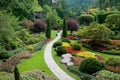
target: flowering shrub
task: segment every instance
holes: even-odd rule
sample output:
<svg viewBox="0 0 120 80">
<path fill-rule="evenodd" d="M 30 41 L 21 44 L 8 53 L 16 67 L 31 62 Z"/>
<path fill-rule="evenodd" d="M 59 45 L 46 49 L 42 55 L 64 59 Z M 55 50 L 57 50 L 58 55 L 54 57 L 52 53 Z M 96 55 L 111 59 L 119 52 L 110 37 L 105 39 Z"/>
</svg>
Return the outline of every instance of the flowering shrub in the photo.
<svg viewBox="0 0 120 80">
<path fill-rule="evenodd" d="M 67 47 L 67 52 L 75 53 L 79 52 L 83 52 L 83 50 L 75 50 L 72 46 L 68 46 L 70 47 Z"/>
<path fill-rule="evenodd" d="M 66 47 L 70 47 L 70 44 L 66 42 L 62 42 L 62 46 Z"/>
<path fill-rule="evenodd" d="M 78 56 L 79 56 L 87 58 L 91 57 L 92 58 L 96 58 L 94 53 L 86 51 L 82 51 L 84 52 L 79 52 L 75 54 Z"/>
<path fill-rule="evenodd" d="M 67 36 L 67 38 L 71 39 L 75 39 L 75 36 L 69 35 L 71 36 Z"/>
<path fill-rule="evenodd" d="M 52 38 L 49 38 L 45 39 L 45 42 L 49 42 L 51 39 Z"/>
</svg>

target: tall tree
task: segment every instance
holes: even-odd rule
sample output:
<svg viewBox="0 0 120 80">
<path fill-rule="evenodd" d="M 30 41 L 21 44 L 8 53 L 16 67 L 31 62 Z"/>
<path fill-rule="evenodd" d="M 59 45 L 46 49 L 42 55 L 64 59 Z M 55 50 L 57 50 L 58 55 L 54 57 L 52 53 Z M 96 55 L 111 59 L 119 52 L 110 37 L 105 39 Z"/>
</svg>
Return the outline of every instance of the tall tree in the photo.
<svg viewBox="0 0 120 80">
<path fill-rule="evenodd" d="M 64 19 L 63 22 L 63 30 L 62 37 L 67 37 L 67 28 L 66 23 L 66 19 Z"/>
<path fill-rule="evenodd" d="M 14 76 L 15 80 L 20 80 L 20 74 L 18 70 L 17 66 L 15 66 L 14 71 Z"/>
<path fill-rule="evenodd" d="M 51 29 L 49 21 L 49 18 L 47 21 L 47 25 L 46 36 L 47 38 L 51 38 Z"/>
</svg>

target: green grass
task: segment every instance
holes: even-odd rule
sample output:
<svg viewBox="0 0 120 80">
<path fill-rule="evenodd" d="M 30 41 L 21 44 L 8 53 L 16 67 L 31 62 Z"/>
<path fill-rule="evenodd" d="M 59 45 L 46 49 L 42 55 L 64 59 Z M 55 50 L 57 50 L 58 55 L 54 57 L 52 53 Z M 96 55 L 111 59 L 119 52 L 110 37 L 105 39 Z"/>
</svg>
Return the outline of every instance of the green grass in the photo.
<svg viewBox="0 0 120 80">
<path fill-rule="evenodd" d="M 32 58 L 23 60 L 21 64 L 18 65 L 19 71 L 22 72 L 30 70 L 38 69 L 45 72 L 46 74 L 53 75 L 52 73 L 47 66 L 44 59 L 44 48 L 43 50 L 33 53 L 33 54 Z"/>
<path fill-rule="evenodd" d="M 55 51 L 53 50 L 55 49 L 52 49 L 52 53 L 53 57 L 56 62 L 60 67 L 61 69 L 62 67 L 62 71 L 63 70 L 69 75 L 73 77 L 74 79 L 79 80 L 81 79 L 76 75 L 68 71 L 63 64 L 60 63 L 61 57 L 57 56 Z"/>
</svg>

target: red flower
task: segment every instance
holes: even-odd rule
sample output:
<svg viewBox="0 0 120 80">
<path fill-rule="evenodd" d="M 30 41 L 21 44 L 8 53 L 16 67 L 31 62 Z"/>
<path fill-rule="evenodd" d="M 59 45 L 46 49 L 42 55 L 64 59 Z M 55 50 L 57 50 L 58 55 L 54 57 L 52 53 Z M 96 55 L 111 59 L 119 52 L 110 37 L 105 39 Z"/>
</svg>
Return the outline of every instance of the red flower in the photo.
<svg viewBox="0 0 120 80">
<path fill-rule="evenodd" d="M 46 38 L 45 41 L 46 42 L 50 41 L 52 39 L 50 38 Z"/>
</svg>

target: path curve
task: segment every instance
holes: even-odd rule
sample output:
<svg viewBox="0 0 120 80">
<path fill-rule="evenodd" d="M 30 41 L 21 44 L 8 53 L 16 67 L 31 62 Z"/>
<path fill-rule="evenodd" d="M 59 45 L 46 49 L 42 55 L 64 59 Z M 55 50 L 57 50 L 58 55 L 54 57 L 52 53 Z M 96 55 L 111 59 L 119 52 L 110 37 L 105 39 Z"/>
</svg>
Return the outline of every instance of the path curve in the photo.
<svg viewBox="0 0 120 80">
<path fill-rule="evenodd" d="M 52 51 L 52 46 L 55 42 L 61 38 L 61 32 L 57 34 L 59 35 L 47 45 L 45 49 L 44 56 L 45 61 L 48 66 L 53 73 L 55 76 L 56 74 L 56 77 L 60 80 L 76 80 L 71 77 L 60 68 L 54 60 L 52 56 L 52 52 L 51 49 Z"/>
</svg>

